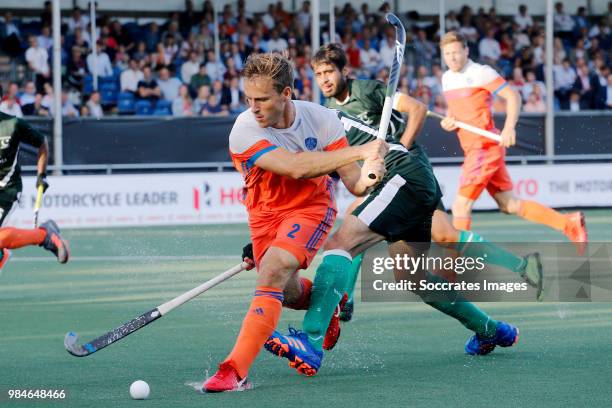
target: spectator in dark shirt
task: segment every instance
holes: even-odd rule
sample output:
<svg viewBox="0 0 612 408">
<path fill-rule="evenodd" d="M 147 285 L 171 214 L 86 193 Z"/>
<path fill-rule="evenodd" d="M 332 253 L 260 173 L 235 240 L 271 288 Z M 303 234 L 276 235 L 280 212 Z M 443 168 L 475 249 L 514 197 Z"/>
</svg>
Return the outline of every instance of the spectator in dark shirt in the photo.
<svg viewBox="0 0 612 408">
<path fill-rule="evenodd" d="M 206 67 L 206 63 L 201 63 L 199 69 L 198 73 L 191 76 L 190 83 L 190 87 L 193 92 L 197 92 L 201 87 L 205 85 L 210 86 L 212 81 L 210 77 L 207 74 Z"/>
<path fill-rule="evenodd" d="M 67 69 L 67 78 L 69 85 L 76 89 L 81 90 L 83 85 L 83 81 L 87 71 L 87 67 L 84 59 L 82 55 L 81 48 L 77 46 L 73 46 L 71 53 L 71 58 L 68 64 Z"/>
<path fill-rule="evenodd" d="M 143 80 L 139 81 L 138 84 L 137 99 L 147 99 L 154 102 L 158 100 L 161 96 L 161 91 L 156 81 L 153 77 L 151 68 L 148 66 L 143 67 Z"/>
<path fill-rule="evenodd" d="M 153 52 L 157 49 L 157 45 L 160 41 L 160 34 L 158 25 L 154 22 L 149 24 L 149 27 L 144 36 L 144 41 L 146 45 L 147 52 Z"/>
<path fill-rule="evenodd" d="M 110 31 L 110 35 L 118 45 L 124 46 L 126 51 L 130 52 L 135 45 L 132 38 L 130 34 L 125 30 L 124 31 L 121 24 L 119 21 L 115 21 L 112 23 L 112 27 Z"/>
</svg>

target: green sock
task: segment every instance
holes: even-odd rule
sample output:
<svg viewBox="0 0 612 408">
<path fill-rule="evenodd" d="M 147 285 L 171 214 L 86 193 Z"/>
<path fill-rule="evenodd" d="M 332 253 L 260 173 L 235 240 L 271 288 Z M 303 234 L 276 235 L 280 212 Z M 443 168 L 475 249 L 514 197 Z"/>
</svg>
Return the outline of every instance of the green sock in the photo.
<svg viewBox="0 0 612 408">
<path fill-rule="evenodd" d="M 517 273 L 521 272 L 526 267 L 526 260 L 522 257 L 516 255 L 488 241 L 481 236 L 473 232 L 460 230 L 459 241 L 457 244 L 457 250 L 463 255 L 474 258 L 479 257 L 484 257 L 487 263 L 500 266 Z M 472 243 L 476 243 L 476 245 L 469 245 Z"/>
<path fill-rule="evenodd" d="M 476 306 L 462 297 L 456 291 L 448 291 L 448 300 L 444 301 L 439 300 L 441 294 L 436 294 L 435 300 L 428 300 L 428 292 L 421 292 L 419 295 L 425 303 L 438 310 L 454 318 L 470 330 L 486 337 L 491 337 L 495 335 L 497 322 Z M 447 282 L 446 280 L 436 275 L 427 272 L 427 282 Z"/>
<path fill-rule="evenodd" d="M 348 277 L 346 290 L 344 291 L 347 293 L 349 302 L 353 302 L 353 295 L 356 284 L 357 278 L 358 278 L 361 266 L 363 260 L 364 252 L 363 252 L 358 255 L 354 257 L 352 263 Z"/>
<path fill-rule="evenodd" d="M 309 308 L 303 320 L 303 329 L 308 335 L 310 342 L 321 351 L 325 334 L 335 309 L 342 297 L 347 283 L 347 279 L 351 264 L 352 259 L 349 253 L 341 250 L 331 250 L 324 252 L 323 260 L 317 269 L 312 288 L 310 303 Z"/>
</svg>

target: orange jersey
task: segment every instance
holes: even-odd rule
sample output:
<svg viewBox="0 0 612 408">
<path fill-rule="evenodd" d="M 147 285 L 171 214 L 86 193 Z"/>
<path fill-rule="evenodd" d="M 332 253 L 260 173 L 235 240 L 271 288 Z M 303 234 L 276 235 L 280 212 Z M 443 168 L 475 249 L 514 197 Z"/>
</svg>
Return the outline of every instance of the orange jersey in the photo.
<svg viewBox="0 0 612 408">
<path fill-rule="evenodd" d="M 292 101 L 296 111 L 296 117 L 291 127 L 286 129 L 260 128 L 250 110 L 245 111 L 238 116 L 230 134 L 230 153 L 235 167 L 243 175 L 246 191 L 245 203 L 251 220 L 258 217 L 269 217 L 276 213 L 317 205 L 335 207 L 333 196 L 333 188 L 328 176 L 305 179 L 294 179 L 263 170 L 256 165 L 257 160 L 263 155 L 280 147 L 294 153 L 309 151 L 330 151 L 348 146 L 343 125 L 332 111 L 315 103 L 300 101 Z"/>
<path fill-rule="evenodd" d="M 446 71 L 442 78 L 443 92 L 448 105 L 449 115 L 462 122 L 487 130 L 499 133 L 495 126 L 492 116 L 491 107 L 493 96 L 508 84 L 492 67 L 468 61 L 460 72 Z M 498 144 L 496 142 L 463 129 L 458 129 L 457 133 L 463 150 L 477 149 Z"/>
</svg>

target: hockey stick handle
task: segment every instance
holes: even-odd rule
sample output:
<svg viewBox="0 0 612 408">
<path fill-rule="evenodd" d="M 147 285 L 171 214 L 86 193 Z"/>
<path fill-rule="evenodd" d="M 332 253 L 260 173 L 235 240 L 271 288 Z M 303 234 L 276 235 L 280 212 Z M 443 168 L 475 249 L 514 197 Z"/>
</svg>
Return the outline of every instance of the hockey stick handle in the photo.
<svg viewBox="0 0 612 408">
<path fill-rule="evenodd" d="M 162 316 L 166 314 L 190 300 L 237 274 L 248 268 L 249 266 L 245 261 L 235 266 L 220 274 L 197 287 L 192 289 L 173 299 L 157 307 L 157 308 Z"/>
<path fill-rule="evenodd" d="M 468 124 L 460 121 L 455 121 L 457 127 L 471 132 L 490 139 L 499 143 L 503 140 L 500 135 Z M 440 120 L 444 120 L 445 116 L 428 110 L 427 115 L 435 118 Z"/>
<path fill-rule="evenodd" d="M 34 208 L 34 228 L 38 228 L 38 216 L 42 201 L 44 190 L 43 186 L 41 184 L 37 189 L 37 193 Z"/>
<path fill-rule="evenodd" d="M 387 21 L 396 29 L 395 54 L 389 73 L 389 78 L 378 131 L 377 138 L 385 140 L 392 113 L 394 98 L 399 81 L 401 67 L 403 62 L 405 46 L 406 46 L 406 31 L 400 19 L 392 13 L 388 13 L 386 16 Z M 373 180 L 378 179 L 377 175 L 369 172 L 368 177 Z"/>
</svg>

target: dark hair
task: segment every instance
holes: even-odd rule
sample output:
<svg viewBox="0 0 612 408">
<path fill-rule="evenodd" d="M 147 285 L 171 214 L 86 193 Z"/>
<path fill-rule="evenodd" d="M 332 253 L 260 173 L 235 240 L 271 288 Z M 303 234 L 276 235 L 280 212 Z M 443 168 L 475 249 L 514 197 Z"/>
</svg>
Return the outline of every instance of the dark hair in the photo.
<svg viewBox="0 0 612 408">
<path fill-rule="evenodd" d="M 313 67 L 320 64 L 329 64 L 333 65 L 342 71 L 347 64 L 347 58 L 345 53 L 343 49 L 339 44 L 332 43 L 320 47 L 311 60 L 311 64 Z"/>
</svg>

